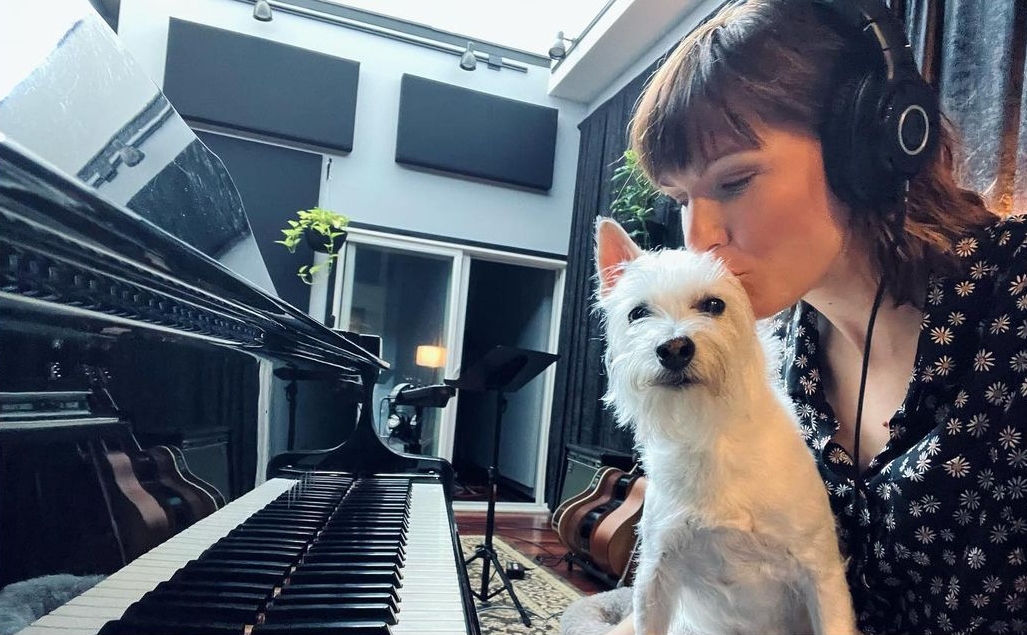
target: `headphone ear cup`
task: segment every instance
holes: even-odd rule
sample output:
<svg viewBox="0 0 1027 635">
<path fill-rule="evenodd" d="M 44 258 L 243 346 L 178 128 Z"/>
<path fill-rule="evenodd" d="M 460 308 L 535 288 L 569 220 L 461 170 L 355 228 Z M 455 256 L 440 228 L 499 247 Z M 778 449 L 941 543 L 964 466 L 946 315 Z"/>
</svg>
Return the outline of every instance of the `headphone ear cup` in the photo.
<svg viewBox="0 0 1027 635">
<path fill-rule="evenodd" d="M 825 122 L 821 134 L 823 158 L 828 180 L 836 196 L 855 208 L 874 207 L 896 192 L 897 183 L 893 174 L 885 168 L 881 151 L 881 130 L 879 115 L 882 97 L 879 88 L 879 83 L 873 72 L 852 73 L 837 84 L 828 101 Z"/>
</svg>

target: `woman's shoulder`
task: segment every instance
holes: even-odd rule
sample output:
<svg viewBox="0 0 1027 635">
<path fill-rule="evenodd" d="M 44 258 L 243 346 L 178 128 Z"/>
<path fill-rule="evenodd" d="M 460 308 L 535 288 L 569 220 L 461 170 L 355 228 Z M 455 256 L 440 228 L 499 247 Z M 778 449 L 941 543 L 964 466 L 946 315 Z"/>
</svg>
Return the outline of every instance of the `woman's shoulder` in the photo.
<svg viewBox="0 0 1027 635">
<path fill-rule="evenodd" d="M 1027 260 L 1027 215 L 1017 214 L 1001 217 L 958 240 L 954 246 L 955 253 L 967 264 L 967 268 L 972 271 L 973 266 L 982 263 L 989 265 L 992 272 L 1001 274 L 1004 264 L 1015 265 L 1019 262 L 1021 267 Z"/>
</svg>

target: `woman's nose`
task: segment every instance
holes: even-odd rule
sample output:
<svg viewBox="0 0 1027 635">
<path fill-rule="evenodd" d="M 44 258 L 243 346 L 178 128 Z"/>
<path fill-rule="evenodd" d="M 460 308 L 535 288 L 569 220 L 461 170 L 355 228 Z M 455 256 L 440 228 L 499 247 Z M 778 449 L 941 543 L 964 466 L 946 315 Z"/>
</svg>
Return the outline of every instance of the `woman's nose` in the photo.
<svg viewBox="0 0 1027 635">
<path fill-rule="evenodd" d="M 722 215 L 715 202 L 707 201 L 700 199 L 694 199 L 683 207 L 681 215 L 684 241 L 687 248 L 692 251 L 703 252 L 710 251 L 727 243 L 728 237 L 723 221 Z"/>
</svg>

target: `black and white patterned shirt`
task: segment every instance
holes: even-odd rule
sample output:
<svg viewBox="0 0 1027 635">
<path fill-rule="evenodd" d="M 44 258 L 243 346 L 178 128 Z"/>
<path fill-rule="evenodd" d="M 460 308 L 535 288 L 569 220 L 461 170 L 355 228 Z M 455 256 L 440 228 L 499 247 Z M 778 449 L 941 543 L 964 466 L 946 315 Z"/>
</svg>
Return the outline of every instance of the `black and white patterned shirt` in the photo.
<svg viewBox="0 0 1027 635">
<path fill-rule="evenodd" d="M 1027 223 L 1021 215 L 1001 220 L 957 242 L 956 250 L 964 264 L 962 276 L 930 279 L 913 372 L 905 401 L 889 424 L 890 441 L 864 474 L 863 497 L 854 505 L 854 466 L 850 454 L 831 440 L 839 426 L 823 391 L 819 361 L 816 310 L 804 302 L 775 319 L 785 345 L 783 375 L 799 416 L 803 434 L 813 452 L 830 495 L 844 552 L 849 556 L 849 581 L 856 598 L 860 629 L 867 633 L 1027 633 L 1027 344 Z"/>
</svg>

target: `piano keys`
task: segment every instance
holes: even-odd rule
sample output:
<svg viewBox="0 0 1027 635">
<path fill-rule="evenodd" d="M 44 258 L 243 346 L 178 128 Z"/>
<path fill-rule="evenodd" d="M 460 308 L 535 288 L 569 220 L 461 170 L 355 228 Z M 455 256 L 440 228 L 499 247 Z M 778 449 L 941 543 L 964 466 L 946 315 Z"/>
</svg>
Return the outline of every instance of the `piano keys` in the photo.
<svg viewBox="0 0 1027 635">
<path fill-rule="evenodd" d="M 464 611 L 459 550 L 441 481 L 432 478 L 391 475 L 356 477 L 343 473 L 310 473 L 298 479 L 274 478 L 170 539 L 22 631 L 20 635 L 80 635 L 224 633 L 354 633 L 466 635 L 478 632 L 477 622 Z"/>
</svg>

